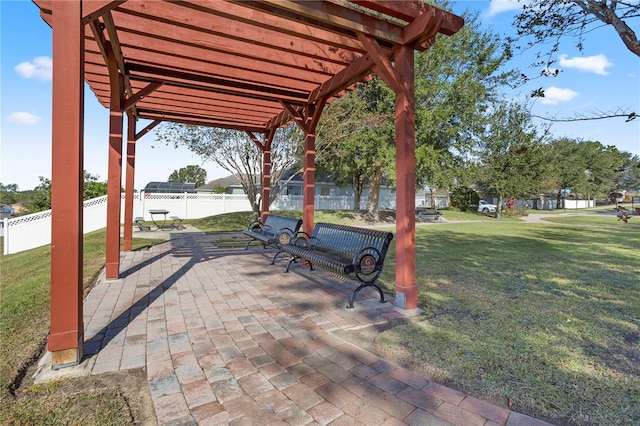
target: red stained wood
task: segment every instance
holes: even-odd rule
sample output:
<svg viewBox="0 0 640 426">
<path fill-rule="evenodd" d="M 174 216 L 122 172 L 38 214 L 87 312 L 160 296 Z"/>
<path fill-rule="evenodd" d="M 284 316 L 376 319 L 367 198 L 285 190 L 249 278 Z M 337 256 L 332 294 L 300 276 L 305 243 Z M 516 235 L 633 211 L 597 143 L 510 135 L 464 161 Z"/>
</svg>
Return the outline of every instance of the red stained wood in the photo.
<svg viewBox="0 0 640 426">
<path fill-rule="evenodd" d="M 415 114 L 413 103 L 413 51 L 428 49 L 437 33 L 452 35 L 462 27 L 463 19 L 417 0 L 292 1 L 284 0 L 233 1 L 213 0 L 170 1 L 151 0 L 121 1 L 95 0 L 62 1 L 34 0 L 42 17 L 53 29 L 53 51 L 52 202 L 51 331 L 48 342 L 56 364 L 82 357 L 82 193 L 83 171 L 83 85 L 85 80 L 102 105 L 111 110 L 109 143 L 105 153 L 109 159 L 107 247 L 107 277 L 117 278 L 119 270 L 119 211 L 122 162 L 122 113 L 129 114 L 127 145 L 127 193 L 125 197 L 125 229 L 132 227 L 132 192 L 136 141 L 162 121 L 227 128 L 263 135 L 263 209 L 268 212 L 271 139 L 277 128 L 295 119 L 305 133 L 303 208 L 304 231 L 311 233 L 314 223 L 315 129 L 325 104 L 371 78 L 375 69 L 396 92 L 396 128 L 398 160 L 396 286 L 406 308 L 418 306 L 415 279 Z M 135 119 L 151 119 L 153 123 L 136 135 Z M 125 247 L 130 250 L 131 234 L 125 230 Z"/>
<path fill-rule="evenodd" d="M 435 30 L 450 35 L 461 27 L 463 19 L 418 1 L 358 1 L 352 2 L 390 16 L 376 15 L 341 1 L 231 1 L 211 0 L 171 2 L 131 0 L 122 2 L 96 1 L 84 2 L 85 22 L 93 21 L 84 28 L 87 57 L 87 81 L 104 107 L 109 105 L 108 77 L 104 49 L 105 42 L 111 43 L 124 76 L 127 98 L 133 97 L 141 83 L 164 83 L 162 91 L 155 91 L 136 104 L 142 111 L 135 111 L 136 117 L 152 119 L 175 116 L 166 110 L 177 109 L 197 98 L 203 114 L 197 119 L 181 114 L 176 116 L 181 122 L 205 124 L 224 122 L 229 128 L 225 110 L 206 108 L 232 96 L 246 99 L 246 104 L 268 101 L 274 102 L 272 112 L 260 117 L 264 129 L 287 123 L 286 111 L 278 102 L 282 100 L 301 105 L 338 95 L 355 83 L 367 79 L 375 63 L 356 33 L 361 33 L 387 53 L 400 43 L 411 42 L 413 48 L 422 49 Z M 36 0 L 44 19 L 50 22 L 51 0 Z M 241 113 L 236 116 L 237 128 L 242 129 L 244 125 L 255 128 L 254 113 L 246 112 L 254 117 L 245 119 Z M 164 95 L 168 92 L 185 99 L 180 103 L 167 105 Z M 426 16 L 442 17 L 439 28 L 430 24 Z M 285 94 L 304 94 L 303 99 Z M 378 53 L 377 64 L 382 64 Z"/>
<path fill-rule="evenodd" d="M 124 227 L 123 244 L 123 251 L 132 251 L 133 226 L 133 219 L 134 185 L 135 175 L 135 159 L 136 137 L 136 122 L 135 117 L 131 111 L 127 115 L 127 140 L 126 161 L 125 194 L 124 223 L 130 225 Z"/>
<path fill-rule="evenodd" d="M 115 279 L 119 278 L 120 254 L 120 226 L 122 159 L 123 131 L 123 113 L 122 108 L 125 96 L 124 78 L 118 71 L 116 55 L 108 45 L 107 51 L 111 90 L 109 129 L 107 198 L 106 254 L 105 275 L 107 279 Z"/>
<path fill-rule="evenodd" d="M 414 73 L 414 61 L 413 51 L 406 47 L 398 50 L 395 57 L 396 70 L 401 86 L 400 91 L 396 93 L 396 174 L 396 265 L 396 293 L 402 293 L 403 297 L 395 299 L 404 299 L 404 309 L 412 309 L 417 307 L 418 295 L 416 281 L 415 230 L 415 114 Z"/>
<path fill-rule="evenodd" d="M 82 299 L 83 253 L 83 205 L 82 201 L 83 167 L 83 92 L 83 50 L 80 3 L 68 3 L 54 3 L 53 29 L 53 54 L 56 59 L 53 64 L 52 185 L 51 299 L 51 324 L 47 347 L 62 364 L 78 362 L 82 358 L 83 326 Z M 60 359 L 55 356 L 56 353 L 66 354 Z"/>
</svg>

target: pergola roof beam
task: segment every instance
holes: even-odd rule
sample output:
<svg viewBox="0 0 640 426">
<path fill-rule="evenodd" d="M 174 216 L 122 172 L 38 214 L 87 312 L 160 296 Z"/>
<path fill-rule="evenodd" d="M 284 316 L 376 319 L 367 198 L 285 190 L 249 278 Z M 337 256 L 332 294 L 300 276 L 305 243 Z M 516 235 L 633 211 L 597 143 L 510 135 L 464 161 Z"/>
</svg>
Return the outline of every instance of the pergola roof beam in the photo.
<svg viewBox="0 0 640 426">
<path fill-rule="evenodd" d="M 348 33 L 364 32 L 384 41 L 394 44 L 402 44 L 402 27 L 398 24 L 373 17 L 365 14 L 357 10 L 345 6 L 345 3 L 336 3 L 329 1 L 321 1 L 296 2 L 289 0 L 260 0 L 256 3 L 262 3 L 272 6 L 278 10 L 286 10 L 300 16 L 305 16 L 311 19 L 310 24 L 314 24 L 313 20 L 317 20 L 316 26 L 327 28 L 330 25 L 341 28 Z"/>
<path fill-rule="evenodd" d="M 125 79 L 126 95 L 124 107 L 144 110 L 147 117 L 168 120 L 173 110 L 180 122 L 211 124 L 220 122 L 226 128 L 241 128 L 243 123 L 253 128 L 259 123 L 264 128 L 273 129 L 291 122 L 292 116 L 282 103 L 298 108 L 333 100 L 370 78 L 374 70 L 382 75 L 388 84 L 397 86 L 393 80 L 394 54 L 399 46 L 408 45 L 414 49 L 424 49 L 437 33 L 452 34 L 463 25 L 461 18 L 419 1 L 358 0 L 354 1 L 231 0 L 133 1 L 83 0 L 85 61 L 85 80 L 103 106 L 109 107 L 110 89 L 105 54 L 107 45 L 111 46 L 120 71 Z M 51 24 L 52 0 L 33 0 L 39 6 L 44 20 Z M 196 110 L 203 120 L 182 115 Z M 235 113 L 234 124 L 228 122 Z"/>
</svg>

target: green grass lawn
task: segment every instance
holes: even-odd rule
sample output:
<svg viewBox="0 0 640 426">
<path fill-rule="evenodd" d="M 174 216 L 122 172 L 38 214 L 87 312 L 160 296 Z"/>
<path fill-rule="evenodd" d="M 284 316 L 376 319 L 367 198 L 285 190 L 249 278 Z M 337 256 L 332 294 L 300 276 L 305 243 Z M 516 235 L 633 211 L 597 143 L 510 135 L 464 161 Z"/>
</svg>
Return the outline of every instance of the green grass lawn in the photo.
<svg viewBox="0 0 640 426">
<path fill-rule="evenodd" d="M 580 425 L 603 424 L 637 424 L 640 416 L 640 221 L 618 222 L 614 216 L 549 216 L 550 224 L 526 224 L 514 218 L 496 219 L 473 213 L 458 213 L 444 210 L 443 215 L 450 223 L 418 226 L 416 231 L 418 300 L 425 313 L 414 323 L 383 332 L 377 339 L 377 347 L 395 360 L 421 370 L 439 382 L 517 411 L 560 424 Z M 4 400 L 15 378 L 39 353 L 48 333 L 49 247 L 1 257 L 0 337 L 1 395 Z M 85 236 L 85 286 L 89 285 L 104 265 L 104 230 Z M 206 232 L 242 230 L 253 220 L 249 212 L 186 221 Z M 315 221 L 363 225 L 367 219 L 351 212 L 316 212 Z M 393 292 L 396 244 L 392 241 L 381 280 L 389 292 Z M 30 405 L 20 407 L 22 419 L 35 419 L 42 414 Z M 104 405 L 123 411 L 115 396 L 108 396 Z M 394 230 L 389 213 L 384 212 L 382 228 Z M 151 244 L 151 240 L 134 240 L 135 247 Z M 276 212 L 301 217 L 300 212 Z M 29 391 L 35 394 L 44 392 L 40 388 Z"/>
<path fill-rule="evenodd" d="M 421 321 L 384 332 L 376 341 L 380 349 L 405 364 L 421 369 L 441 383 L 450 385 L 470 394 L 557 424 L 638 424 L 640 417 L 640 221 L 623 224 L 611 216 L 550 217 L 554 224 L 526 224 L 509 221 L 470 223 L 450 223 L 445 226 L 419 227 L 417 231 L 417 277 L 420 305 L 426 312 Z M 391 288 L 395 252 L 390 250 L 382 279 Z"/>
<path fill-rule="evenodd" d="M 59 415 L 49 409 L 63 409 L 67 405 L 73 406 L 77 399 L 65 400 L 56 407 L 50 407 L 37 401 L 38 390 L 33 392 L 34 397 L 29 407 L 13 406 L 11 412 L 7 413 L 7 399 L 28 366 L 37 360 L 45 344 L 49 329 L 50 275 L 50 247 L 49 245 L 10 255 L 0 255 L 0 397 L 3 401 L 3 419 L 12 415 L 14 409 L 24 414 L 29 413 L 29 417 L 19 416 L 25 424 L 40 424 L 37 418 L 52 419 Z M 84 235 L 83 285 L 86 292 L 104 266 L 105 260 L 105 229 Z M 103 424 L 102 420 L 116 414 L 114 425 L 118 423 L 122 409 L 122 402 L 117 392 L 106 391 L 97 394 L 96 398 L 100 401 L 95 411 L 96 419 L 82 418 L 79 423 L 72 421 L 78 417 L 67 417 L 70 422 L 56 421 L 49 424 Z M 134 250 L 147 246 L 156 241 L 147 239 L 133 239 Z M 110 406 L 117 407 L 112 410 Z"/>
</svg>

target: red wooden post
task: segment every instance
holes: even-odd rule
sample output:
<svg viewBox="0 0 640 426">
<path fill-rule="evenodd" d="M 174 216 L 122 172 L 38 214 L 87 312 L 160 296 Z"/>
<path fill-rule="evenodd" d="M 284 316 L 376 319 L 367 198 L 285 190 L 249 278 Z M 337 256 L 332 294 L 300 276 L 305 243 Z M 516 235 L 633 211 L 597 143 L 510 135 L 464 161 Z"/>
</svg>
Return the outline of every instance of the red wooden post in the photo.
<svg viewBox="0 0 640 426">
<path fill-rule="evenodd" d="M 396 151 L 397 155 L 396 176 L 397 183 L 396 208 L 396 305 L 406 309 L 412 309 L 417 307 L 418 295 L 416 280 L 415 231 L 415 103 L 414 84 L 414 53 L 412 47 L 404 46 L 396 52 L 395 61 L 395 69 L 402 89 L 396 93 Z"/>
<path fill-rule="evenodd" d="M 303 164 L 304 168 L 303 177 L 303 212 L 302 216 L 303 224 L 303 231 L 309 235 L 311 235 L 314 227 L 314 219 L 315 177 L 315 125 L 313 131 L 306 133 L 304 141 L 304 153 Z"/>
<path fill-rule="evenodd" d="M 267 143 L 263 152 L 263 161 L 261 189 L 261 220 L 264 224 L 269 213 L 269 206 L 271 175 L 271 155 L 270 142 L 267 146 Z"/>
<path fill-rule="evenodd" d="M 127 161 L 126 165 L 125 192 L 124 225 L 124 243 L 123 248 L 126 252 L 132 250 L 133 218 L 134 181 L 135 167 L 136 130 L 136 121 L 132 112 L 128 111 L 127 116 L 127 150 L 126 155 Z"/>
<path fill-rule="evenodd" d="M 122 165 L 123 125 L 123 116 L 122 107 L 124 96 L 124 84 L 122 74 L 118 72 L 117 60 L 109 44 L 107 50 L 111 93 L 109 135 L 108 174 L 107 201 L 106 251 L 106 258 L 105 275 L 107 279 L 115 279 L 119 278 L 120 254 L 120 225 Z"/>
<path fill-rule="evenodd" d="M 47 346 L 52 355 L 52 364 L 54 368 L 77 364 L 81 361 L 83 354 L 83 336 L 84 332 L 82 303 L 83 249 L 83 192 L 84 170 L 83 164 L 84 100 L 84 34 L 80 2 L 52 2 L 53 64 L 52 151 L 52 189 L 51 194 L 52 216 L 51 271 L 51 323 Z"/>
<path fill-rule="evenodd" d="M 307 104 L 302 111 L 285 103 L 282 103 L 294 119 L 299 128 L 305 133 L 304 145 L 303 164 L 304 171 L 303 174 L 303 231 L 311 236 L 314 226 L 314 207 L 315 185 L 315 151 L 316 129 L 323 110 L 326 103 L 326 98 L 322 97 L 314 104 Z"/>
<path fill-rule="evenodd" d="M 261 221 L 264 223 L 269 212 L 270 202 L 271 166 L 272 168 L 271 155 L 271 146 L 277 129 L 271 128 L 265 132 L 262 148 L 263 155 L 261 191 Z"/>
</svg>

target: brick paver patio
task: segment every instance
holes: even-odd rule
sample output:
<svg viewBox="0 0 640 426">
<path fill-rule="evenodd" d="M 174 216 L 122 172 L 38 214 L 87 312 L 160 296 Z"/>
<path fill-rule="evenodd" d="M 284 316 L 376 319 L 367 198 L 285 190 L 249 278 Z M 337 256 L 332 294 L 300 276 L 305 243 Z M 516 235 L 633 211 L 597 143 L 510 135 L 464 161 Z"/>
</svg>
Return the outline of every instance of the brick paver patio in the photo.
<svg viewBox="0 0 640 426">
<path fill-rule="evenodd" d="M 542 425 L 546 423 L 496 406 L 427 380 L 414 372 L 397 366 L 338 337 L 334 332 L 383 323 L 413 314 L 396 308 L 392 302 L 380 304 L 374 291 L 365 289 L 359 293 L 353 310 L 345 308 L 350 293 L 356 286 L 322 272 L 294 266 L 291 273 L 284 273 L 284 264 L 269 265 L 273 252 L 269 250 L 217 247 L 211 235 L 193 235 L 166 241 L 147 250 L 123 253 L 120 280 L 101 279 L 84 301 L 86 360 L 78 367 L 94 374 L 145 367 L 159 425 L 287 425 L 326 424 L 335 425 Z"/>
</svg>

